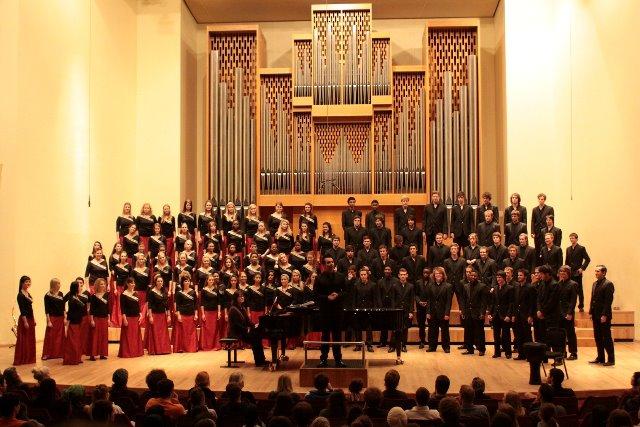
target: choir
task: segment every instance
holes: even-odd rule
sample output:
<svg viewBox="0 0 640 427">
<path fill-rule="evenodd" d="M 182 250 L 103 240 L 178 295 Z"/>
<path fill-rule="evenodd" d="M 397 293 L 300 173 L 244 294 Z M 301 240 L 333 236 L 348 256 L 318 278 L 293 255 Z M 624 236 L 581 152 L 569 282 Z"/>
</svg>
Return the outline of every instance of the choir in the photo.
<svg viewBox="0 0 640 427">
<path fill-rule="evenodd" d="M 455 206 L 444 206 L 437 191 L 432 193 L 419 229 L 414 209 L 405 195 L 393 214 L 394 236 L 376 200 L 364 220 L 353 196 L 342 214 L 344 247 L 329 222 L 319 223 L 310 203 L 304 205 L 295 231 L 280 202 L 264 221 L 254 203 L 244 210 L 231 203 L 219 209 L 209 200 L 200 214 L 194 214 L 192 201 L 186 200 L 176 220 L 167 204 L 157 218 L 147 202 L 135 218 L 128 202 L 116 220 L 117 241 L 107 259 L 100 243 L 96 241 L 86 264 L 85 277 L 73 281 L 66 296 L 60 290 L 60 280 L 52 279 L 45 297 L 46 330 L 41 359 L 62 358 L 64 364 L 82 363 L 82 354 L 92 360 L 108 358 L 108 326 L 120 326 L 119 357 L 135 357 L 150 354 L 220 350 L 220 339 L 234 334 L 256 349 L 253 329 L 266 312 L 316 300 L 314 285 L 323 258 L 329 256 L 347 280 L 342 305 L 347 308 L 401 308 L 404 312 L 403 336 L 388 338 L 388 331 L 381 331 L 380 347 L 388 345 L 390 353 L 397 347 L 406 352 L 407 328 L 416 321 L 421 348 L 433 353 L 440 344 L 445 352 L 450 352 L 449 325 L 453 296 L 458 301 L 464 333 L 463 354 L 485 354 L 484 325 L 492 325 L 495 344 L 493 357 L 511 357 L 513 349 L 522 360 L 522 345 L 533 339 L 544 341 L 547 328 L 559 327 L 567 331 L 569 359 L 578 358 L 574 321 L 576 308 L 583 312 L 584 300 L 582 277 L 591 260 L 573 232 L 564 258 L 560 247 L 563 232 L 555 224 L 554 211 L 542 193 L 531 213 L 531 229 L 527 230 L 527 209 L 520 205 L 520 195 L 514 192 L 504 213 L 503 227 L 498 222 L 498 207 L 491 205 L 491 193 L 484 193 L 480 207 L 468 206 L 464 192 L 458 194 Z M 35 324 L 30 291 L 31 279 L 22 276 L 17 300 L 20 311 L 14 364 L 35 363 Z M 604 362 L 603 347 L 609 354 L 609 362 L 613 362 L 613 346 L 610 340 L 610 297 L 614 285 L 604 279 L 606 267 L 599 270 L 606 287 L 604 303 L 596 308 L 603 320 L 595 326 L 600 358 Z M 359 337 L 365 332 L 365 346 L 373 352 L 371 327 L 364 317 L 347 327 Z M 301 338 L 280 342 L 283 357 L 287 349 L 301 344 Z M 534 239 L 534 248 L 529 245 L 529 235 Z M 511 328 L 516 338 L 511 343 Z"/>
</svg>

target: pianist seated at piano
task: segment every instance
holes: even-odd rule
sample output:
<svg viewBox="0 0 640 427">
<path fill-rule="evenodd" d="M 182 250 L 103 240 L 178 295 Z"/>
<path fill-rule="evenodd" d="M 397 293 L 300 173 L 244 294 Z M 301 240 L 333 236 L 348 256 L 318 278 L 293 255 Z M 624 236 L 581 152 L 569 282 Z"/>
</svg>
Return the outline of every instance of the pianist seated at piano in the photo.
<svg viewBox="0 0 640 427">
<path fill-rule="evenodd" d="M 260 367 L 267 365 L 261 341 L 262 337 L 256 324 L 251 321 L 247 309 L 244 304 L 245 298 L 243 291 L 236 291 L 233 300 L 231 307 L 229 308 L 228 315 L 229 322 L 228 337 L 232 338 L 236 338 L 251 345 L 255 366 Z"/>
</svg>

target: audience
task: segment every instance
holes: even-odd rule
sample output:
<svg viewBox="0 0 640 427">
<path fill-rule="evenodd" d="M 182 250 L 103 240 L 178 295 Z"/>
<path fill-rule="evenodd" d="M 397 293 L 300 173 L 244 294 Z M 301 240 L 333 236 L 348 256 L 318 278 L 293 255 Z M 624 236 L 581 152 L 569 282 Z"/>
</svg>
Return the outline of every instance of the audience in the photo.
<svg viewBox="0 0 640 427">
<path fill-rule="evenodd" d="M 208 408 L 204 393 L 201 388 L 195 387 L 189 391 L 189 408 L 184 416 L 180 417 L 178 424 L 181 426 L 189 426 L 193 425 L 199 421 L 205 419 L 217 420 L 216 410 Z"/>
<path fill-rule="evenodd" d="M 275 403 L 273 407 L 270 412 L 270 418 L 276 416 L 281 416 L 290 417 L 293 409 L 294 403 L 289 393 L 279 393 L 275 400 Z"/>
<path fill-rule="evenodd" d="M 406 414 L 404 410 L 399 407 L 394 407 L 389 410 L 387 417 L 387 423 L 389 427 L 406 427 L 408 423 L 408 419 Z"/>
<path fill-rule="evenodd" d="M 515 409 L 511 406 L 507 404 L 503 403 L 500 403 L 497 410 L 496 415 L 500 414 L 501 418 L 505 418 L 502 416 L 506 416 L 510 422 L 510 424 L 515 426 L 517 423 L 517 415 Z M 495 419 L 495 414 L 494 417 Z"/>
<path fill-rule="evenodd" d="M 312 402 L 317 401 L 327 400 L 331 392 L 331 390 L 329 382 L 329 378 L 323 373 L 315 374 L 314 381 L 314 389 L 311 389 L 305 396 L 305 400 Z"/>
<path fill-rule="evenodd" d="M 292 422 L 288 417 L 282 416 L 275 416 L 271 418 L 267 424 L 267 427 L 294 427 Z"/>
<path fill-rule="evenodd" d="M 462 385 L 459 391 L 459 398 L 461 406 L 460 412 L 462 417 L 471 418 L 479 418 L 489 420 L 490 418 L 489 413 L 486 406 L 482 405 L 474 404 L 474 400 L 475 394 L 474 390 L 471 386 L 467 385 Z"/>
<path fill-rule="evenodd" d="M 385 375 L 384 380 L 385 389 L 383 392 L 383 398 L 387 399 L 402 400 L 407 400 L 407 395 L 405 392 L 397 390 L 399 383 L 400 379 L 400 375 L 398 371 L 394 369 L 390 369 Z"/>
<path fill-rule="evenodd" d="M 434 408 L 439 406 L 440 400 L 447 396 L 446 395 L 450 386 L 450 379 L 445 375 L 440 375 L 436 377 L 435 384 L 435 392 L 431 397 L 429 402 L 429 406 Z"/>
<path fill-rule="evenodd" d="M 240 371 L 236 371 L 231 373 L 229 377 L 228 384 L 237 384 L 241 391 L 241 398 L 243 402 L 247 403 L 251 403 L 255 404 L 256 400 L 251 392 L 243 390 L 245 385 L 244 380 L 244 376 Z M 220 396 L 223 398 L 229 398 L 226 391 Z"/>
<path fill-rule="evenodd" d="M 300 396 L 296 393 L 293 392 L 293 388 L 292 381 L 290 376 L 286 374 L 283 374 L 278 377 L 276 390 L 271 391 L 268 396 L 268 400 L 275 400 L 279 393 L 288 393 L 296 404 L 299 400 L 300 402 Z"/>
<path fill-rule="evenodd" d="M 553 397 L 575 397 L 575 392 L 570 388 L 565 388 L 561 386 L 565 378 L 564 372 L 560 369 L 556 368 L 551 368 L 549 374 L 547 381 L 553 388 Z"/>
<path fill-rule="evenodd" d="M 163 379 L 157 382 L 157 391 L 158 397 L 153 397 L 148 400 L 145 407 L 145 411 L 155 406 L 163 407 L 165 416 L 172 420 L 174 420 L 186 413 L 185 409 L 182 404 L 180 404 L 174 392 L 174 384 L 172 380 L 168 379 Z"/>
<path fill-rule="evenodd" d="M 610 414 L 607 421 L 607 427 L 631 427 L 634 425 L 630 416 L 629 413 L 621 409 L 614 409 Z"/>
<path fill-rule="evenodd" d="M 513 408 L 517 416 L 525 416 L 525 410 L 522 404 L 522 400 L 518 392 L 512 391 L 508 391 L 504 396 L 503 402 Z"/>
<path fill-rule="evenodd" d="M 491 427 L 512 427 L 516 426 L 515 421 L 510 418 L 506 413 L 501 412 L 497 412 L 491 421 Z"/>
<path fill-rule="evenodd" d="M 373 425 L 372 421 L 369 417 L 365 415 L 361 415 L 352 422 L 350 426 L 353 427 L 373 427 Z"/>
<path fill-rule="evenodd" d="M 619 404 L 619 408 L 625 410 L 637 421 L 638 412 L 640 409 L 640 372 L 634 372 L 631 378 L 631 388 L 623 393 L 620 399 Z"/>
<path fill-rule="evenodd" d="M 240 386 L 236 383 L 228 383 L 225 392 L 222 394 L 229 400 L 225 404 L 221 405 L 218 411 L 218 418 L 221 420 L 237 417 L 237 414 L 242 414 L 249 403 L 242 401 L 242 395 Z"/>
<path fill-rule="evenodd" d="M 438 408 L 439 413 L 445 427 L 460 427 L 461 408 L 460 404 L 457 399 L 450 397 L 445 397 L 440 400 Z"/>
<path fill-rule="evenodd" d="M 158 382 L 167 378 L 166 372 L 161 369 L 152 369 L 146 376 L 145 381 L 148 389 L 144 392 L 143 391 L 140 401 L 141 406 L 146 406 L 147 401 L 151 398 L 158 397 Z"/>
<path fill-rule="evenodd" d="M 216 408 L 216 396 L 214 392 L 210 389 L 210 378 L 208 372 L 202 371 L 196 375 L 195 380 L 195 384 L 193 388 L 189 392 L 197 389 L 201 390 L 204 396 L 205 402 L 208 408 Z"/>
<path fill-rule="evenodd" d="M 310 427 L 330 427 L 330 423 L 328 419 L 324 417 L 320 416 L 314 419 L 310 425 Z"/>
<path fill-rule="evenodd" d="M 358 402 L 363 401 L 364 397 L 362 391 L 364 387 L 364 384 L 361 378 L 356 378 L 351 381 L 348 387 L 349 392 L 346 397 L 348 401 L 353 402 Z"/>
<path fill-rule="evenodd" d="M 35 407 L 46 409 L 50 409 L 57 404 L 60 397 L 60 393 L 57 387 L 56 381 L 51 378 L 44 378 L 40 383 L 39 387 L 35 390 L 35 394 L 34 398 L 31 403 Z"/>
<path fill-rule="evenodd" d="M 558 427 L 558 423 L 556 419 L 556 414 L 557 412 L 555 406 L 551 403 L 543 403 L 540 408 L 539 412 L 539 416 L 540 420 L 537 425 L 539 427 Z"/>
<path fill-rule="evenodd" d="M 544 383 L 540 385 L 536 399 L 532 404 L 530 411 L 531 418 L 535 418 L 539 416 L 538 412 L 542 407 L 546 403 L 552 404 L 554 408 L 555 412 L 555 416 L 562 416 L 566 415 L 566 411 L 564 407 L 560 405 L 553 405 L 553 399 L 554 398 L 553 389 L 551 385 Z"/>
<path fill-rule="evenodd" d="M 109 394 L 107 386 L 102 384 L 96 386 L 93 390 L 92 395 L 92 403 L 88 405 L 85 405 L 83 409 L 86 414 L 91 419 L 93 408 L 96 402 L 101 401 L 109 401 Z M 118 405 L 112 404 L 111 409 L 112 415 L 123 414 L 125 413 L 122 410 Z M 108 418 L 112 419 L 112 416 Z"/>
<path fill-rule="evenodd" d="M 479 377 L 474 377 L 472 381 L 471 385 L 474 390 L 475 395 L 474 400 L 475 402 L 485 400 L 491 400 L 491 397 L 485 393 L 485 380 Z"/>
<path fill-rule="evenodd" d="M 426 420 L 439 419 L 440 415 L 438 411 L 434 409 L 430 409 L 428 405 L 430 398 L 430 393 L 425 387 L 421 387 L 416 390 L 415 396 L 416 404 L 412 409 L 405 410 L 408 420 Z"/>
<path fill-rule="evenodd" d="M 295 404 L 291 412 L 291 418 L 294 423 L 296 427 L 309 427 L 315 417 L 314 411 L 312 407 L 309 403 L 304 401 L 301 401 Z"/>
<path fill-rule="evenodd" d="M 20 376 L 15 367 L 10 367 L 4 370 L 3 375 L 5 386 L 4 392 L 9 393 L 15 393 L 20 396 L 21 400 L 25 399 L 29 399 L 31 395 L 31 389 L 27 384 L 23 382 Z"/>
<path fill-rule="evenodd" d="M 133 405 L 133 406 L 138 407 L 140 402 L 140 396 L 135 391 L 128 389 L 128 371 L 123 368 L 118 368 L 112 375 L 112 384 L 109 395 L 112 402 L 116 403 L 122 400 L 129 399 Z"/>
<path fill-rule="evenodd" d="M 363 414 L 370 418 L 386 418 L 386 412 L 382 410 L 381 406 L 383 397 L 381 390 L 375 387 L 371 387 L 366 389 L 364 393 L 364 403 Z"/>
<path fill-rule="evenodd" d="M 327 400 L 327 407 L 321 410 L 319 415 L 325 417 L 329 419 L 336 418 L 347 418 L 347 402 L 345 394 L 342 390 L 333 390 L 330 394 Z"/>
<path fill-rule="evenodd" d="M 26 421 L 17 419 L 17 415 L 20 408 L 20 401 L 16 394 L 10 393 L 5 392 L 0 398 L 0 425 L 10 427 L 19 426 L 23 425 Z"/>
</svg>

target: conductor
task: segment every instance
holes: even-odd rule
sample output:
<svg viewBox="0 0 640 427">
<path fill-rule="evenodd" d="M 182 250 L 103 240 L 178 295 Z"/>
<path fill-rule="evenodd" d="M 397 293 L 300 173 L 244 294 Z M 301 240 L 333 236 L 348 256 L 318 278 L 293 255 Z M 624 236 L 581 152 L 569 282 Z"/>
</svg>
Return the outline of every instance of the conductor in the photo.
<svg viewBox="0 0 640 427">
<path fill-rule="evenodd" d="M 345 286 L 345 279 L 343 275 L 335 271 L 335 264 L 334 259 L 328 255 L 323 258 L 324 270 L 318 277 L 315 284 L 315 290 L 320 313 L 322 333 L 321 340 L 325 342 L 331 341 L 336 342 L 341 341 L 341 335 L 343 319 L 343 305 L 342 307 L 343 290 Z M 333 343 L 332 350 L 336 367 L 347 367 L 342 360 L 341 345 Z M 328 362 L 329 344 L 321 344 L 321 356 L 319 368 L 328 367 Z"/>
</svg>

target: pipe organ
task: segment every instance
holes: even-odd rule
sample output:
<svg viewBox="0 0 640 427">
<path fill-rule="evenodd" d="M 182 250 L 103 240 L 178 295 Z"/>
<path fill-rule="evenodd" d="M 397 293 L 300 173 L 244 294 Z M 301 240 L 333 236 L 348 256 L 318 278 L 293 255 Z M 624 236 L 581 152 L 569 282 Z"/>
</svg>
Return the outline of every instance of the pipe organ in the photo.
<svg viewBox="0 0 640 427">
<path fill-rule="evenodd" d="M 465 191 L 470 200 L 477 200 L 479 184 L 480 132 L 477 20 L 466 20 L 465 25 L 453 25 L 446 20 L 427 20 L 423 42 L 423 65 L 392 64 L 391 35 L 374 31 L 371 4 L 324 4 L 311 6 L 310 33 L 292 35 L 291 68 L 263 68 L 264 44 L 258 25 L 210 26 L 208 33 L 210 43 L 208 121 L 210 195 L 220 201 L 256 202 L 269 204 L 278 199 L 289 205 L 301 204 L 302 200 L 328 205 L 343 204 L 342 198 L 334 202 L 330 195 L 369 195 L 383 200 L 386 195 L 397 201 L 399 194 L 409 194 L 425 201 L 428 191 L 439 190 L 447 203 L 453 203 L 457 191 Z"/>
</svg>

